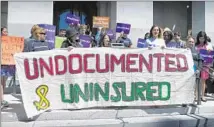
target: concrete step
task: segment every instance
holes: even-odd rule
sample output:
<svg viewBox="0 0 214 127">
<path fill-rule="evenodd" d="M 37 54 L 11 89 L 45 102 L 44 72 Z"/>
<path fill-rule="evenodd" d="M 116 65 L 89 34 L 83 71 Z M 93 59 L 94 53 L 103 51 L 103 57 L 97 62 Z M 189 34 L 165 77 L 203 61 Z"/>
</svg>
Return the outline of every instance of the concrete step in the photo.
<svg viewBox="0 0 214 127">
<path fill-rule="evenodd" d="M 81 120 L 49 120 L 43 121 L 23 122 L 2 122 L 2 127 L 10 127 L 15 125 L 17 127 L 213 127 L 214 125 L 214 114 L 201 114 L 199 115 L 184 115 L 164 116 L 143 117 L 118 118 L 114 119 L 101 119 Z"/>
<path fill-rule="evenodd" d="M 97 108 L 90 109 L 74 110 L 56 110 L 45 112 L 31 119 L 27 119 L 25 112 L 21 99 L 21 95 L 8 95 L 10 96 L 6 96 L 10 103 L 10 107 L 2 110 L 2 116 L 1 118 L 2 122 L 26 121 L 30 121 L 34 120 L 38 121 L 55 120 L 85 120 L 102 119 L 106 119 L 127 118 L 136 117 L 167 116 L 185 115 L 192 114 L 196 114 L 213 113 L 214 115 L 214 101 L 209 101 L 199 106 L 190 105 L 186 107 L 178 106 L 175 105 L 173 106 L 149 107 L 119 107 Z"/>
</svg>

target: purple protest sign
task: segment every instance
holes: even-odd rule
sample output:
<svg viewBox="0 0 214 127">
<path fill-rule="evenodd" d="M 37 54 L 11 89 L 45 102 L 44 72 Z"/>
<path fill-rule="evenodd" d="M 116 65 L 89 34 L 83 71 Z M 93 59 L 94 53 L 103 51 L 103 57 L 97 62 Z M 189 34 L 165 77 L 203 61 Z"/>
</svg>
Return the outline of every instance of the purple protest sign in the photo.
<svg viewBox="0 0 214 127">
<path fill-rule="evenodd" d="M 119 23 L 117 23 L 116 30 L 117 33 L 121 33 L 122 31 L 126 34 L 129 34 L 131 26 L 131 24 Z"/>
<path fill-rule="evenodd" d="M 54 49 L 55 47 L 55 38 L 56 30 L 56 26 L 47 24 L 38 24 L 40 28 L 41 27 L 44 28 L 46 31 L 46 41 L 48 42 L 49 46 L 50 49 Z"/>
<path fill-rule="evenodd" d="M 209 64 L 211 64 L 213 62 L 214 52 L 214 51 L 210 51 L 210 52 L 204 49 L 201 49 L 200 52 L 201 57 L 204 59 L 204 63 Z"/>
<path fill-rule="evenodd" d="M 83 46 L 81 47 L 88 48 L 89 48 L 91 44 L 92 38 L 90 36 L 86 35 L 80 35 L 79 37 L 81 45 Z"/>
<path fill-rule="evenodd" d="M 106 33 L 110 38 L 111 40 L 116 38 L 116 36 L 115 32 L 111 29 L 109 29 L 109 31 L 108 29 Z"/>
<path fill-rule="evenodd" d="M 137 47 L 140 48 L 144 48 L 148 47 L 148 46 L 145 39 L 139 38 L 137 43 Z"/>
<path fill-rule="evenodd" d="M 66 15 L 65 22 L 69 24 L 79 24 L 80 22 L 80 17 L 77 16 L 70 13 Z"/>
</svg>

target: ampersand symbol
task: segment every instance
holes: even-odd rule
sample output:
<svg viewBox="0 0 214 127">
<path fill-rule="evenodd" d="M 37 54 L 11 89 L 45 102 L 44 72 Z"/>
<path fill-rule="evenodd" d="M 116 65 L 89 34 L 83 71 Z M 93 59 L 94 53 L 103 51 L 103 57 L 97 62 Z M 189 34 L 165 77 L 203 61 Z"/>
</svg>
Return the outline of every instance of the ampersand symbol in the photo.
<svg viewBox="0 0 214 127">
<path fill-rule="evenodd" d="M 47 109 L 50 105 L 50 103 L 48 99 L 47 100 L 46 96 L 48 92 L 48 86 L 46 85 L 40 85 L 36 90 L 36 94 L 38 95 L 40 99 L 38 103 L 38 101 L 34 101 L 34 105 L 35 105 L 38 111 Z"/>
</svg>

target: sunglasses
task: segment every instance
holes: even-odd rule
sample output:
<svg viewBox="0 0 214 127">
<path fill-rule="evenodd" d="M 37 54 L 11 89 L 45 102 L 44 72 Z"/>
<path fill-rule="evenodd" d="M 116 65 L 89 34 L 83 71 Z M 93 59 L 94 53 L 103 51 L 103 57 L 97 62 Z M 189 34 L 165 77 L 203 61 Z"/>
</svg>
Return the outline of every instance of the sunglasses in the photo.
<svg viewBox="0 0 214 127">
<path fill-rule="evenodd" d="M 46 35 L 46 33 L 40 33 L 38 34 Z"/>
</svg>

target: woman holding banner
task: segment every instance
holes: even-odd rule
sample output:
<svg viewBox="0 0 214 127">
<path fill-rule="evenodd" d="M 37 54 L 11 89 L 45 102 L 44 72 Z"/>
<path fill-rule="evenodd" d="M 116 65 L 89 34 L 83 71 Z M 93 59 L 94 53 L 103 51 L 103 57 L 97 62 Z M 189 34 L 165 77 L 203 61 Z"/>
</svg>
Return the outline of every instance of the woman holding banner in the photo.
<svg viewBox="0 0 214 127">
<path fill-rule="evenodd" d="M 1 82 L 0 95 L 1 105 L 1 109 L 5 107 L 8 107 L 9 105 L 7 101 L 5 101 L 3 97 L 4 93 L 4 89 L 6 85 L 6 82 L 9 76 L 15 76 L 15 66 L 13 65 L 1 65 Z M 7 28 L 6 27 L 2 27 L 4 28 L 1 28 L 1 36 L 8 36 Z"/>
<path fill-rule="evenodd" d="M 211 47 L 208 45 L 207 36 L 205 32 L 201 31 L 200 31 L 197 36 L 196 44 L 195 44 L 197 52 L 200 53 L 200 50 L 203 49 L 210 51 L 213 50 L 212 47 Z M 209 77 L 209 68 L 207 67 L 203 67 L 201 71 L 201 82 L 202 88 L 201 90 L 202 96 L 201 100 L 205 102 L 206 102 L 205 96 L 206 82 L 206 81 Z M 202 64 L 205 66 L 210 66 L 205 63 Z"/>
<path fill-rule="evenodd" d="M 162 32 L 161 28 L 156 25 L 153 25 L 151 29 L 150 30 L 150 35 L 149 39 L 146 40 L 146 41 L 149 46 L 148 45 L 149 49 L 152 49 L 154 47 L 158 47 L 165 48 L 166 47 L 165 42 L 162 38 Z"/>
</svg>

